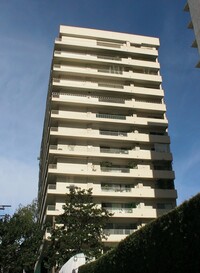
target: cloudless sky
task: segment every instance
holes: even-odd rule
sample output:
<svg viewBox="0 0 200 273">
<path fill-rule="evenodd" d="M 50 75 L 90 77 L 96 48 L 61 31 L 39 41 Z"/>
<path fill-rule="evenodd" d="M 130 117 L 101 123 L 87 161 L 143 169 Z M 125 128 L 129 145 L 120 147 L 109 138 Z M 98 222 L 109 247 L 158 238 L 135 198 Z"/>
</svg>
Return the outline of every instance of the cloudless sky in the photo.
<svg viewBox="0 0 200 273">
<path fill-rule="evenodd" d="M 186 0 L 38 0 L 0 0 L 0 133 L 0 204 L 9 204 L 13 206 L 5 212 L 13 212 L 19 203 L 25 204 L 29 203 L 37 196 L 38 176 L 39 170 L 37 157 L 39 156 L 42 133 L 47 90 L 54 43 L 59 31 L 59 25 L 66 25 L 101 29 L 156 37 L 160 37 L 159 61 L 161 65 L 161 74 L 163 78 L 163 87 L 165 91 L 165 101 L 167 105 L 167 115 L 169 122 L 169 133 L 171 137 L 171 150 L 174 158 L 173 165 L 176 176 L 175 185 L 178 191 L 178 204 L 194 195 L 200 191 L 200 92 L 200 69 L 194 68 L 200 57 L 196 49 L 192 49 L 191 45 L 194 39 L 194 33 L 186 28 L 191 16 L 183 11 Z"/>
</svg>

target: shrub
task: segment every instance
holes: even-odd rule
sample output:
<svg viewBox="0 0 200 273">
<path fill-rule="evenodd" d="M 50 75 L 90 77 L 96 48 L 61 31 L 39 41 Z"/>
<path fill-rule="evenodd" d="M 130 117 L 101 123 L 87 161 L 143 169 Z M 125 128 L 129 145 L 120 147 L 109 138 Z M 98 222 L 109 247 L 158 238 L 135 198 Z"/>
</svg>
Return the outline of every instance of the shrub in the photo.
<svg viewBox="0 0 200 273">
<path fill-rule="evenodd" d="M 96 261 L 80 267 L 79 273 L 191 273 L 200 273 L 200 193 L 190 200 L 183 203 L 182 205 L 145 226 L 128 237 L 119 243 L 117 247 L 104 255 Z"/>
</svg>

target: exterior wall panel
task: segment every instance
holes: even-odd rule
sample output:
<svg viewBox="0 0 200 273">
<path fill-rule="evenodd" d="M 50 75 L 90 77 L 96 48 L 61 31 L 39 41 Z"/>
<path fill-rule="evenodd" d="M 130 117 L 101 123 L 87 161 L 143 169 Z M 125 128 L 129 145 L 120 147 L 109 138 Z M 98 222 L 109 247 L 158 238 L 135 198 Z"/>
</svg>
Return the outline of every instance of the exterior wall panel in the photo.
<svg viewBox="0 0 200 273">
<path fill-rule="evenodd" d="M 108 240 L 104 243 L 113 245 L 129 234 L 175 206 L 177 195 L 173 182 L 175 176 L 171 166 L 172 156 L 170 149 L 170 140 L 167 129 L 166 106 L 163 99 L 162 78 L 159 71 L 160 65 L 157 59 L 158 55 L 159 39 L 129 34 L 61 26 L 59 38 L 56 38 L 47 100 L 47 104 L 40 158 L 40 173 L 38 194 L 39 204 L 40 222 L 53 224 L 54 217 L 62 213 L 62 206 L 65 200 L 68 185 L 75 185 L 82 188 L 93 188 L 94 201 L 100 206 L 109 205 L 108 209 L 115 212 L 113 217 L 109 221 L 110 226 L 106 229 L 109 235 Z M 49 236 L 47 231 L 45 237 Z M 135 204 L 133 208 L 129 206 Z"/>
</svg>

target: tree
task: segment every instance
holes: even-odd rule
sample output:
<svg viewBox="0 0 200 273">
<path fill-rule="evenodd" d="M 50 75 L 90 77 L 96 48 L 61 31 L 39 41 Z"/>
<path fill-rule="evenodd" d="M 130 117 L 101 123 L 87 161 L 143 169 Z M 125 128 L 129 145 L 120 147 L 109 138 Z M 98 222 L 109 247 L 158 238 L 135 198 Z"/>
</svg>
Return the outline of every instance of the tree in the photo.
<svg viewBox="0 0 200 273">
<path fill-rule="evenodd" d="M 37 204 L 35 200 L 29 205 L 23 207 L 21 204 L 12 217 L 7 215 L 1 219 L 0 224 L 0 266 L 3 273 L 15 273 L 22 272 L 24 268 L 26 272 L 33 272 L 34 267 L 37 257 L 37 251 L 41 243 L 42 237 L 42 232 L 36 218 L 37 210 Z"/>
<path fill-rule="evenodd" d="M 69 259 L 74 255 L 78 253 L 83 253 L 89 258 L 94 257 L 98 257 L 102 253 L 103 247 L 102 239 L 106 239 L 103 229 L 108 219 L 108 218 L 113 215 L 106 210 L 99 207 L 93 202 L 92 193 L 92 189 L 87 190 L 74 187 L 70 187 L 67 196 L 66 204 L 63 206 L 64 212 L 63 214 L 57 217 L 55 227 L 51 231 L 51 238 L 49 246 L 47 250 L 46 257 L 47 261 L 46 265 L 50 268 L 56 265 L 61 266 Z"/>
</svg>

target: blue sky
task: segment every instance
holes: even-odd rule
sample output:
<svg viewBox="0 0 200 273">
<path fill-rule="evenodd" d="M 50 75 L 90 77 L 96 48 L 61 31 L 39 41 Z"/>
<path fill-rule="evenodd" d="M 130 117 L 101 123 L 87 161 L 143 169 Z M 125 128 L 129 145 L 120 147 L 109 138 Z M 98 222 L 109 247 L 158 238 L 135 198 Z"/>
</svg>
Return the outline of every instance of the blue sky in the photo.
<svg viewBox="0 0 200 273">
<path fill-rule="evenodd" d="M 199 58 L 197 50 L 190 47 L 194 37 L 193 31 L 186 29 L 189 21 L 189 14 L 182 11 L 186 0 L 67 0 L 0 0 L 0 35 L 1 39 L 0 46 L 0 130 L 0 204 L 11 204 L 12 208 L 6 211 L 11 212 L 17 207 L 19 203 L 26 204 L 31 202 L 33 198 L 37 196 L 38 172 L 38 163 L 37 159 L 39 155 L 43 124 L 45 105 L 54 40 L 58 36 L 59 24 L 102 29 L 151 36 L 159 37 L 161 45 L 159 52 L 159 59 L 161 66 L 161 74 L 163 78 L 163 87 L 165 91 L 165 101 L 167 105 L 167 115 L 169 122 L 169 133 L 171 137 L 171 148 L 174 159 L 173 165 L 176 175 L 175 184 L 179 195 L 178 204 L 200 191 L 200 93 L 199 89 L 200 83 L 200 69 L 194 69 Z"/>
</svg>

